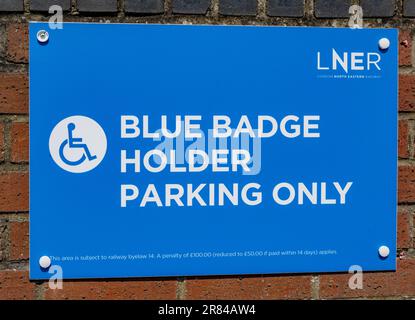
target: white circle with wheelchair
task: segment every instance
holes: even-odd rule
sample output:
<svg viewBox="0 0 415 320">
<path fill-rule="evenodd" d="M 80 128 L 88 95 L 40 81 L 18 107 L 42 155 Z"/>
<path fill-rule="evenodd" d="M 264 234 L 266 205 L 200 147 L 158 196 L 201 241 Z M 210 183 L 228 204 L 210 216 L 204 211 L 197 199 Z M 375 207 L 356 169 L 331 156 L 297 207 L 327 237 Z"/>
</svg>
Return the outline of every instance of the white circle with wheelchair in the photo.
<svg viewBox="0 0 415 320">
<path fill-rule="evenodd" d="M 103 159 L 105 155 L 107 147 L 107 141 L 105 133 L 101 126 L 93 119 L 83 116 L 78 115 L 66 118 L 59 122 L 52 131 L 49 140 L 49 151 L 55 163 L 64 170 L 74 173 L 83 173 L 91 170 L 98 166 Z"/>
</svg>

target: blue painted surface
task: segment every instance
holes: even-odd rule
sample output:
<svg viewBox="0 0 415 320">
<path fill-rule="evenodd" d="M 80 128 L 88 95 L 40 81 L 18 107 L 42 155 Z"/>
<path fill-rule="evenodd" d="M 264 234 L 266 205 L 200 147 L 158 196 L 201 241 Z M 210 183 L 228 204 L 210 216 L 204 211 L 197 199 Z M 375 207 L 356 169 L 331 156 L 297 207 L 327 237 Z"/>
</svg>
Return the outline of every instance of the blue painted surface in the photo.
<svg viewBox="0 0 415 320">
<path fill-rule="evenodd" d="M 279 28 L 275 27 L 80 24 L 67 22 L 62 30 L 50 30 L 46 23 L 30 23 L 30 278 L 35 279 L 49 278 L 50 274 L 38 266 L 39 256 L 52 256 L 52 263 L 62 266 L 64 278 L 91 278 L 196 275 L 289 273 L 347 271 L 351 265 L 359 265 L 365 270 L 394 270 L 396 251 L 397 89 L 397 31 L 392 29 Z M 252 119 L 261 114 L 273 115 L 278 121 L 286 115 L 320 115 L 320 139 L 286 138 L 278 132 L 274 137 L 262 140 L 261 171 L 256 175 L 244 175 L 240 172 L 162 173 L 120 173 L 120 149 L 147 151 L 156 147 L 156 142 L 140 138 L 127 140 L 120 137 L 120 116 L 124 115 L 148 115 L 155 126 L 163 114 L 173 119 L 175 115 L 202 115 L 202 128 L 210 128 L 212 115 L 228 115 L 236 122 L 243 113 Z M 125 208 L 120 208 L 120 185 L 125 183 L 137 185 L 142 193 L 150 182 L 161 190 L 166 183 L 193 184 L 205 183 L 246 184 L 251 182 L 260 183 L 264 201 L 256 206 L 226 204 L 222 206 L 158 207 L 152 203 L 142 208 L 134 201 Z M 97 121 L 105 131 L 108 144 L 105 157 L 97 168 L 82 174 L 66 172 L 56 165 L 49 152 L 48 142 L 52 130 L 59 121 L 72 115 L 84 115 Z M 286 206 L 276 204 L 272 197 L 273 186 L 281 182 L 309 184 L 353 181 L 345 205 L 314 205 L 307 201 L 301 206 L 295 202 Z M 380 69 L 362 70 L 317 70 L 317 51 L 321 52 L 322 66 L 331 65 L 328 57 L 334 47 L 337 52 L 375 52 L 381 55 Z M 232 253 L 238 256 L 186 258 L 186 254 L 195 252 Z M 39 45 L 35 34 L 42 29 L 48 30 L 50 37 L 48 44 Z M 392 44 L 386 52 L 380 52 L 377 43 L 381 37 L 388 37 Z M 392 251 L 388 258 L 380 259 L 377 249 L 386 244 Z M 328 196 L 335 197 L 334 188 L 328 189 Z M 180 259 L 165 254 L 182 254 Z M 355 78 L 334 78 L 346 74 Z"/>
</svg>

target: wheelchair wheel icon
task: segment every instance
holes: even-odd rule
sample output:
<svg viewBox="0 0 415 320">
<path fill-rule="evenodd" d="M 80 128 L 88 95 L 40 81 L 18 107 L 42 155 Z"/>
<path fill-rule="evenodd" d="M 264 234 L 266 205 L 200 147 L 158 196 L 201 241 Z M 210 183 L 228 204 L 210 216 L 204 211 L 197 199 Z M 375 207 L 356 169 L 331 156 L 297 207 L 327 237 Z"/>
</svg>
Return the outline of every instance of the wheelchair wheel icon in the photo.
<svg viewBox="0 0 415 320">
<path fill-rule="evenodd" d="M 68 129 L 68 139 L 64 140 L 61 145 L 59 149 L 59 154 L 60 156 L 62 161 L 68 165 L 72 166 L 76 166 L 81 164 L 87 159 L 90 161 L 94 160 L 98 157 L 91 155 L 91 154 L 87 145 L 82 143 L 83 142 L 83 138 L 77 138 L 73 137 L 73 132 L 77 126 L 73 123 L 69 123 L 67 127 Z M 84 149 L 84 153 L 82 155 L 80 159 L 73 161 L 72 160 L 68 160 L 65 156 L 64 150 L 67 145 L 70 148 L 80 148 Z"/>
<path fill-rule="evenodd" d="M 101 162 L 105 155 L 107 144 L 105 133 L 99 124 L 92 119 L 84 116 L 73 116 L 65 119 L 58 123 L 52 131 L 49 141 L 49 147 L 50 153 L 53 159 L 58 166 L 67 171 L 75 173 L 80 173 L 89 171 L 96 167 Z"/>
</svg>

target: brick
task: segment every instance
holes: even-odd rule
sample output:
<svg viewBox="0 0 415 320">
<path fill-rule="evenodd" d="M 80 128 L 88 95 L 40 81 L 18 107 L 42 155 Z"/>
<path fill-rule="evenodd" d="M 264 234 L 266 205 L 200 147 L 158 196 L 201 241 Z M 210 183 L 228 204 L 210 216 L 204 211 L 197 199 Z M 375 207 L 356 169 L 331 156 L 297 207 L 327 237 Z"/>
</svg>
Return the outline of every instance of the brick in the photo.
<svg viewBox="0 0 415 320">
<path fill-rule="evenodd" d="M 118 11 L 117 2 L 117 0 L 103 0 L 99 1 L 93 0 L 78 0 L 77 3 L 77 7 L 80 12 L 99 13 L 113 13 Z"/>
<path fill-rule="evenodd" d="M 411 66 L 412 64 L 412 40 L 413 38 L 410 30 L 400 30 L 399 35 L 399 65 L 402 66 Z"/>
<path fill-rule="evenodd" d="M 28 211 L 29 207 L 29 183 L 28 174 L 25 172 L 2 172 L 0 175 L 0 212 L 9 212 Z"/>
<path fill-rule="evenodd" d="M 256 15 L 257 11 L 257 1 L 255 0 L 220 0 L 219 5 L 219 13 L 222 15 L 229 15 L 233 16 L 238 15 L 236 16 L 242 15 L 251 16 Z"/>
<path fill-rule="evenodd" d="M 164 0 L 126 0 L 124 1 L 125 11 L 128 13 L 148 13 L 152 14 L 163 13 L 164 11 Z"/>
<path fill-rule="evenodd" d="M 410 203 L 415 202 L 415 166 L 403 165 L 398 167 L 398 203 Z"/>
<path fill-rule="evenodd" d="M 174 280 L 153 281 L 147 280 L 136 280 L 132 281 L 87 281 L 77 282 L 63 281 L 63 289 L 57 290 L 51 290 L 45 283 L 45 299 L 74 299 L 79 300 L 83 299 L 92 300 L 129 299 L 158 299 L 171 300 L 176 298 L 176 281 Z"/>
<path fill-rule="evenodd" d="M 413 218 L 412 213 L 410 209 L 406 208 L 399 208 L 398 213 L 397 222 L 397 242 L 398 248 L 412 248 L 411 228 L 411 224 L 410 220 Z"/>
<path fill-rule="evenodd" d="M 11 162 L 17 163 L 22 162 L 29 162 L 29 123 L 22 123 L 16 122 L 12 123 L 10 132 L 11 138 Z"/>
<path fill-rule="evenodd" d="M 4 159 L 5 150 L 4 139 L 4 124 L 2 123 L 0 123 L 0 161 L 1 163 Z"/>
<path fill-rule="evenodd" d="M 28 300 L 36 298 L 35 294 L 36 284 L 29 282 L 28 271 L 5 270 L 7 271 L 0 271 L 0 300 Z"/>
<path fill-rule="evenodd" d="M 29 258 L 29 222 L 10 222 L 10 260 L 20 260 Z"/>
<path fill-rule="evenodd" d="M 1 0 L 0 3 L 0 11 L 11 12 L 20 12 L 24 10 L 24 4 L 23 0 Z"/>
<path fill-rule="evenodd" d="M 55 5 L 57 5 L 61 7 L 63 11 L 69 11 L 71 7 L 71 0 L 31 0 L 30 5 L 30 10 L 33 11 L 49 11 L 50 6 Z"/>
<path fill-rule="evenodd" d="M 413 211 L 412 216 L 412 221 L 411 234 L 412 248 L 414 248 L 415 246 L 415 214 Z"/>
<path fill-rule="evenodd" d="M 206 13 L 210 6 L 211 0 L 173 0 L 172 3 L 172 7 L 173 13 L 192 14 L 206 14 Z"/>
<path fill-rule="evenodd" d="M 8 245 L 9 241 L 8 232 L 8 226 L 7 221 L 0 221 L 0 262 L 8 259 Z"/>
<path fill-rule="evenodd" d="M 0 114 L 28 114 L 28 79 L 26 74 L 12 74 L 0 73 Z"/>
<path fill-rule="evenodd" d="M 228 278 L 214 279 L 202 279 L 186 280 L 186 299 L 229 299 L 231 300 L 242 299 L 304 299 L 311 298 L 311 276 L 264 276 L 262 277 Z"/>
<path fill-rule="evenodd" d="M 267 13 L 269 16 L 288 17 L 302 17 L 304 14 L 304 0 L 269 0 L 268 2 Z"/>
<path fill-rule="evenodd" d="M 320 298 L 349 298 L 370 297 L 415 296 L 415 259 L 397 259 L 397 272 L 377 272 L 365 273 L 363 269 L 363 289 L 357 289 L 353 290 L 349 288 L 348 283 L 351 274 L 342 274 L 324 275 L 320 276 Z"/>
<path fill-rule="evenodd" d="M 395 13 L 395 0 L 360 0 L 360 4 L 363 10 L 363 17 L 393 17 Z"/>
<path fill-rule="evenodd" d="M 318 18 L 345 18 L 349 17 L 349 8 L 351 5 L 351 0 L 314 0 L 315 16 Z"/>
<path fill-rule="evenodd" d="M 4 24 L 0 24 L 0 38 L 2 39 L 0 42 L 0 60 L 4 60 L 6 56 L 6 40 L 7 36 L 6 29 L 6 25 Z M 0 12 L 1 14 L 1 10 Z"/>
<path fill-rule="evenodd" d="M 398 157 L 400 158 L 407 159 L 409 156 L 409 144 L 408 146 L 409 139 L 408 141 L 409 127 L 408 120 L 399 120 L 398 131 L 399 131 L 398 144 Z"/>
<path fill-rule="evenodd" d="M 6 56 L 7 60 L 17 63 L 28 63 L 28 28 L 27 24 L 21 23 L 12 23 L 7 26 L 7 43 L 6 48 L 7 46 Z"/>
<path fill-rule="evenodd" d="M 406 17 L 415 17 L 415 0 L 404 0 L 403 5 L 403 15 Z"/>
<path fill-rule="evenodd" d="M 399 111 L 408 112 L 410 112 L 415 111 L 415 75 L 400 74 L 399 77 Z"/>
</svg>

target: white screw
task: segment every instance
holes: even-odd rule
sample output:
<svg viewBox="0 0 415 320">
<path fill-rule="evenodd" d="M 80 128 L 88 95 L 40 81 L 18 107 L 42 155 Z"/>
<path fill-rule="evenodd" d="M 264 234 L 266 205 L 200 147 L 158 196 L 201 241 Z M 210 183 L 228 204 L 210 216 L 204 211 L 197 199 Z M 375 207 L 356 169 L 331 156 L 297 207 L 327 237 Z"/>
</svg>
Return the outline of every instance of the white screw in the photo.
<svg viewBox="0 0 415 320">
<path fill-rule="evenodd" d="M 40 264 L 41 268 L 46 269 L 50 267 L 51 263 L 51 259 L 47 256 L 42 256 L 41 258 L 40 256 L 39 262 L 39 266 Z"/>
<path fill-rule="evenodd" d="M 390 43 L 389 39 L 385 38 L 381 38 L 378 43 L 380 49 L 385 50 L 389 48 L 390 44 Z"/>
<path fill-rule="evenodd" d="M 41 30 L 37 32 L 37 38 L 40 43 L 46 43 L 48 41 L 49 37 L 49 33 L 45 30 Z"/>
<path fill-rule="evenodd" d="M 390 253 L 390 249 L 386 246 L 382 245 L 384 246 L 379 247 L 378 252 L 381 257 L 384 258 L 388 257 Z"/>
</svg>

